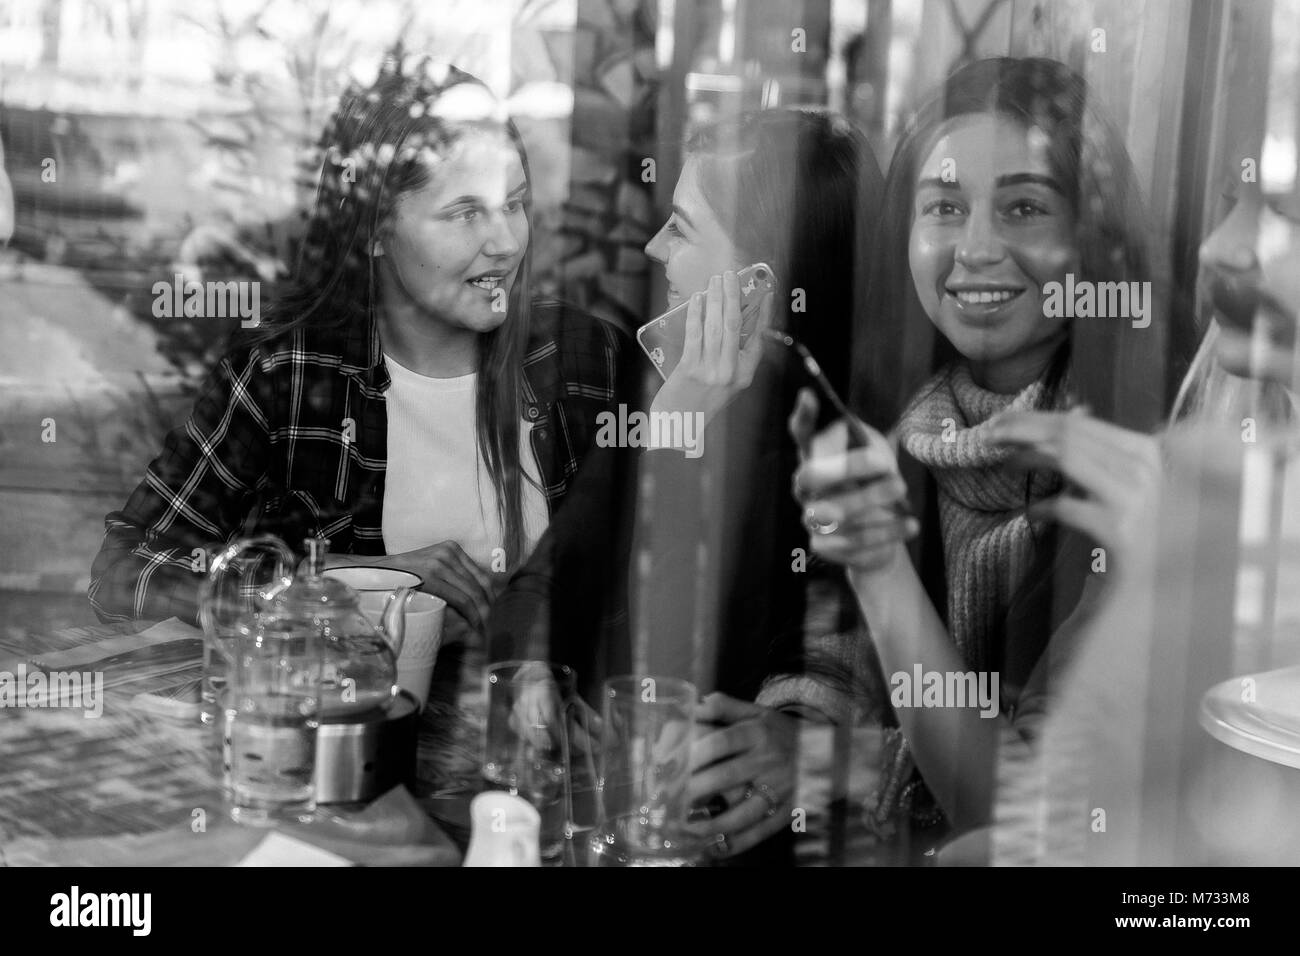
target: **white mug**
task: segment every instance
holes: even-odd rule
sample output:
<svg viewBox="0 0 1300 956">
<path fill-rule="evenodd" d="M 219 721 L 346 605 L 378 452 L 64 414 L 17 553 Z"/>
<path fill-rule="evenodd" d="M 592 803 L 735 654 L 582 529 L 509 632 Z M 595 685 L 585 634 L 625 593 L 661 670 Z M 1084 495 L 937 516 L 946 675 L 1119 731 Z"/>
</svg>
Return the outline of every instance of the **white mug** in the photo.
<svg viewBox="0 0 1300 956">
<path fill-rule="evenodd" d="M 404 635 L 397 659 L 397 686 L 415 696 L 422 710 L 427 700 L 432 674 L 441 640 L 446 602 L 439 597 L 422 592 L 414 592 L 409 597 L 404 617 Z M 411 572 L 377 567 L 340 567 L 325 571 L 324 576 L 340 581 L 358 592 L 361 612 L 375 624 L 381 621 L 389 595 L 399 588 L 420 586 L 421 579 Z"/>
</svg>

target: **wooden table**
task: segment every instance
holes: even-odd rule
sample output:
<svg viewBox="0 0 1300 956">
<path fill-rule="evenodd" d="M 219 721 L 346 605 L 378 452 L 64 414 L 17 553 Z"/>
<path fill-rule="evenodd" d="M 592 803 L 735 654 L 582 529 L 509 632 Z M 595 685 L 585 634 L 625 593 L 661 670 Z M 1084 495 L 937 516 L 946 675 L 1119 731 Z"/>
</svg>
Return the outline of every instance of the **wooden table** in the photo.
<svg viewBox="0 0 1300 956">
<path fill-rule="evenodd" d="M 81 708 L 0 707 L 0 863 L 233 863 L 254 847 L 264 833 L 234 826 L 227 820 L 214 734 L 192 717 L 171 717 L 141 705 L 137 695 L 192 697 L 202 673 L 202 644 L 196 635 L 115 655 L 115 642 L 150 629 L 156 622 L 72 628 L 45 635 L 30 635 L 20 647 L 0 643 L 0 673 L 18 674 L 78 654 L 76 665 L 50 664 L 51 668 L 103 673 L 102 715 L 90 716 Z M 320 828 L 291 832 L 315 844 L 344 850 L 360 862 L 459 863 L 461 849 L 456 842 L 457 802 L 446 794 L 461 793 L 476 768 L 477 738 L 470 715 L 444 696 L 431 702 L 422 717 L 416 792 L 420 824 L 400 816 L 414 813 L 409 796 L 394 796 L 380 804 L 386 815 L 357 807 L 332 808 Z M 349 846 L 337 838 L 366 833 L 366 825 L 381 836 L 369 848 Z M 453 819 L 449 828 L 433 824 L 426 801 Z"/>
<path fill-rule="evenodd" d="M 115 640 L 147 630 L 155 621 L 128 624 L 73 628 L 46 635 L 31 635 L 20 645 L 0 643 L 0 672 L 39 667 L 53 654 L 75 652 L 82 667 L 104 673 L 103 715 L 94 719 L 75 709 L 0 708 L 0 863 L 229 863 L 241 856 L 261 834 L 227 822 L 212 733 L 192 718 L 182 719 L 143 709 L 137 695 L 191 695 L 201 675 L 201 642 L 196 636 L 114 656 Z M 462 852 L 468 840 L 468 802 L 479 789 L 479 746 L 485 709 L 482 693 L 483 653 L 464 643 L 451 643 L 440 652 L 428 704 L 420 720 L 414 800 L 436 825 L 432 839 L 446 847 L 445 834 Z M 840 802 L 838 816 L 848 824 L 833 836 L 830 786 L 835 758 L 831 728 L 808 728 L 801 741 L 802 760 L 799 805 L 805 812 L 793 851 L 799 865 L 884 862 L 855 812 L 873 782 L 879 728 L 855 729 L 849 800 Z M 207 830 L 223 836 L 197 845 L 190 839 L 200 818 Z M 370 862 L 406 862 L 395 845 L 390 854 L 371 853 Z M 445 852 L 437 862 L 457 862 Z"/>
</svg>

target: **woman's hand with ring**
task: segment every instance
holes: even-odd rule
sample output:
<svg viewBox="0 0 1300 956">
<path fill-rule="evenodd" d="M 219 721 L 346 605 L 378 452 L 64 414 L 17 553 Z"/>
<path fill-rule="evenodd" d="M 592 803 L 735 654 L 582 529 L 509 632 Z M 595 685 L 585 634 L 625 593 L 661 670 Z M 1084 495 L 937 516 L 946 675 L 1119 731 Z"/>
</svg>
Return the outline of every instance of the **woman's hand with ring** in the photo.
<svg viewBox="0 0 1300 956">
<path fill-rule="evenodd" d="M 793 479 L 794 494 L 804 507 L 803 522 L 812 535 L 810 543 L 813 552 L 822 558 L 868 572 L 889 568 L 902 552 L 901 545 L 919 532 L 919 524 L 908 510 L 907 487 L 898 471 L 896 460 L 885 437 L 864 425 L 870 442 L 864 447 L 847 449 L 848 430 L 843 422 L 837 422 L 818 435 L 813 434 L 819 404 L 811 391 L 803 389 L 789 423 L 790 432 L 800 449 L 802 462 Z"/>
<path fill-rule="evenodd" d="M 728 808 L 711 819 L 687 825 L 690 832 L 708 844 L 715 855 L 727 856 L 742 853 L 780 831 L 790 821 L 797 781 L 798 719 L 773 709 L 717 693 L 706 696 L 697 709 L 697 723 L 707 726 L 692 747 L 692 774 L 688 787 L 688 801 L 704 800 L 718 794 L 729 794 Z"/>
</svg>

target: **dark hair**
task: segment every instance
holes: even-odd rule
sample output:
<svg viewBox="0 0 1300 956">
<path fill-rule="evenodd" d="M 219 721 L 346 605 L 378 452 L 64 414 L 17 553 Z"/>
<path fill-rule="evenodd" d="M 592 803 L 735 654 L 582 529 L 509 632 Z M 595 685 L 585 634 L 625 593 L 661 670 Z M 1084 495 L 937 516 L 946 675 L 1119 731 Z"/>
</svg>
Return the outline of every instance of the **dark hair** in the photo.
<svg viewBox="0 0 1300 956">
<path fill-rule="evenodd" d="M 686 144 L 685 153 L 698 162 L 703 194 L 741 254 L 750 261 L 766 261 L 779 282 L 773 324 L 788 331 L 809 347 L 838 391 L 847 394 L 854 320 L 865 313 L 867 275 L 855 266 L 869 256 L 884 184 L 879 165 L 867 139 L 844 118 L 822 112 L 783 109 L 748 112 L 700 130 Z M 797 673 L 818 676 L 862 697 L 842 663 L 819 652 L 817 641 L 804 642 L 805 575 L 790 574 L 788 562 L 794 548 L 809 548 L 798 505 L 788 491 L 788 477 L 798 465 L 797 452 L 785 428 L 797 389 L 808 383 L 802 369 L 779 351 L 769 351 L 753 384 L 729 411 L 727 503 L 718 539 L 737 542 L 723 571 L 725 631 L 719 664 L 719 689 L 751 698 L 767 675 Z M 836 622 L 837 629 L 853 625 L 849 620 Z"/>
<path fill-rule="evenodd" d="M 686 144 L 685 153 L 699 161 L 704 195 L 738 247 L 750 261 L 765 261 L 772 267 L 780 284 L 774 323 L 807 344 L 837 388 L 847 388 L 853 316 L 859 315 L 866 296 L 866 274 L 856 266 L 869 254 L 884 185 L 879 165 L 866 138 L 849 121 L 830 113 L 790 109 L 751 111 L 699 130 Z M 804 293 L 797 312 L 791 293 L 796 289 Z"/>
<path fill-rule="evenodd" d="M 305 326 L 328 328 L 368 323 L 375 311 L 377 290 L 373 245 L 382 237 L 398 198 L 429 183 L 438 159 L 472 132 L 505 135 L 518 152 L 526 177 L 531 179 L 523 142 L 513 122 L 501 115 L 488 88 L 472 75 L 422 56 L 403 57 L 400 48 L 386 55 L 376 78 L 369 86 L 351 82 L 318 144 L 322 164 L 314 206 L 288 291 L 274 303 L 253 341 L 269 341 Z M 526 249 L 509 297 L 506 322 L 479 337 L 476 415 L 478 446 L 494 486 L 510 564 L 522 558 L 523 526 L 520 493 L 519 425 L 522 389 L 522 360 L 531 325 L 531 245 Z M 524 201 L 531 233 L 531 200 Z"/>
<path fill-rule="evenodd" d="M 955 117 L 985 113 L 997 114 L 1043 134 L 1053 175 L 1065 190 L 1074 216 L 1081 277 L 1093 282 L 1150 281 L 1156 307 L 1150 327 L 1137 329 L 1128 321 L 1076 320 L 1045 372 L 1044 408 L 1082 402 L 1098 417 L 1131 429 L 1153 431 L 1167 418 L 1173 384 L 1180 380 L 1188 362 L 1191 312 L 1171 300 L 1169 286 L 1153 269 L 1139 188 L 1123 141 L 1090 101 L 1085 79 L 1060 62 L 1038 58 L 994 58 L 972 62 L 950 75 L 939 93 L 921 108 L 902 136 L 889 169 L 870 285 L 869 317 L 854 348 L 854 405 L 862 416 L 882 430 L 892 428 L 920 385 L 959 355 L 950 343 L 937 333 L 920 304 L 909 267 L 908 249 L 919 168 L 945 124 Z M 1034 559 L 1010 603 L 1006 623 L 1008 684 L 1026 677 L 1052 632 L 1078 604 L 1093 544 L 1084 536 L 1052 526 L 1035 543 Z M 923 576 L 942 614 L 938 531 L 932 527 L 921 543 Z M 930 479 L 918 513 L 936 515 Z"/>
<path fill-rule="evenodd" d="M 1123 321 L 1075 321 L 1048 374 L 1046 403 L 1058 402 L 1068 378 L 1069 399 L 1088 405 L 1097 416 L 1126 427 L 1150 431 L 1167 415 L 1171 390 L 1158 373 L 1170 361 L 1170 386 L 1180 380 L 1191 354 L 1184 354 L 1195 335 L 1183 333 L 1191 314 L 1171 303 L 1169 285 L 1153 267 L 1142 200 L 1129 156 L 1118 133 L 1090 100 L 1085 79 L 1060 62 L 1038 58 L 993 58 L 976 61 L 952 73 L 939 93 L 919 110 L 900 140 L 888 172 L 873 272 L 871 317 L 855 350 L 854 401 L 871 423 L 890 428 L 919 385 L 958 354 L 927 319 L 915 291 L 907 256 L 919 167 L 946 122 L 960 116 L 993 112 L 1044 134 L 1053 175 L 1065 188 L 1074 217 L 1081 276 L 1092 282 L 1148 281 L 1165 313 L 1140 330 Z"/>
</svg>

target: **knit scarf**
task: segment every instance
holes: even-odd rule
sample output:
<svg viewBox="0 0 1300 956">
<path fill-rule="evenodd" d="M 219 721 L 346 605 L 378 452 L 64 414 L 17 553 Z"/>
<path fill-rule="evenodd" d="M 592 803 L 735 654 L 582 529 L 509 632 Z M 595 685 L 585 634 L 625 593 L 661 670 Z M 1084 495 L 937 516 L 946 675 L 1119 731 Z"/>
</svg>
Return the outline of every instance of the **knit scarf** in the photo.
<svg viewBox="0 0 1300 956">
<path fill-rule="evenodd" d="M 941 532 L 947 580 L 949 631 L 969 669 L 987 669 L 998 627 L 1032 556 L 1033 534 L 1024 510 L 1027 503 L 1049 496 L 1060 487 L 1055 473 L 1020 469 L 1008 463 L 1009 450 L 992 445 L 987 438 L 991 420 L 1004 411 L 1038 409 L 1043 403 L 1044 387 L 1041 378 L 1017 394 L 998 394 L 975 384 L 965 363 L 948 366 L 927 384 L 904 412 L 899 425 L 900 445 L 931 472 L 936 481 Z"/>
<path fill-rule="evenodd" d="M 1019 469 L 1007 461 L 1011 453 L 988 442 L 990 422 L 1006 410 L 1036 410 L 1043 406 L 1045 389 L 1041 378 L 1016 394 L 995 393 L 976 385 L 965 362 L 950 364 L 925 384 L 903 413 L 898 428 L 901 447 L 926 467 L 935 479 L 947 582 L 949 633 L 970 670 L 987 670 L 1012 596 L 1020 584 L 1033 552 L 1033 530 L 1024 513 L 1025 505 L 1059 491 L 1060 479 L 1055 473 Z M 892 831 L 897 812 L 923 799 L 918 780 L 907 783 L 914 767 L 907 743 L 898 732 L 886 748 L 886 770 L 871 816 L 877 830 Z"/>
</svg>

